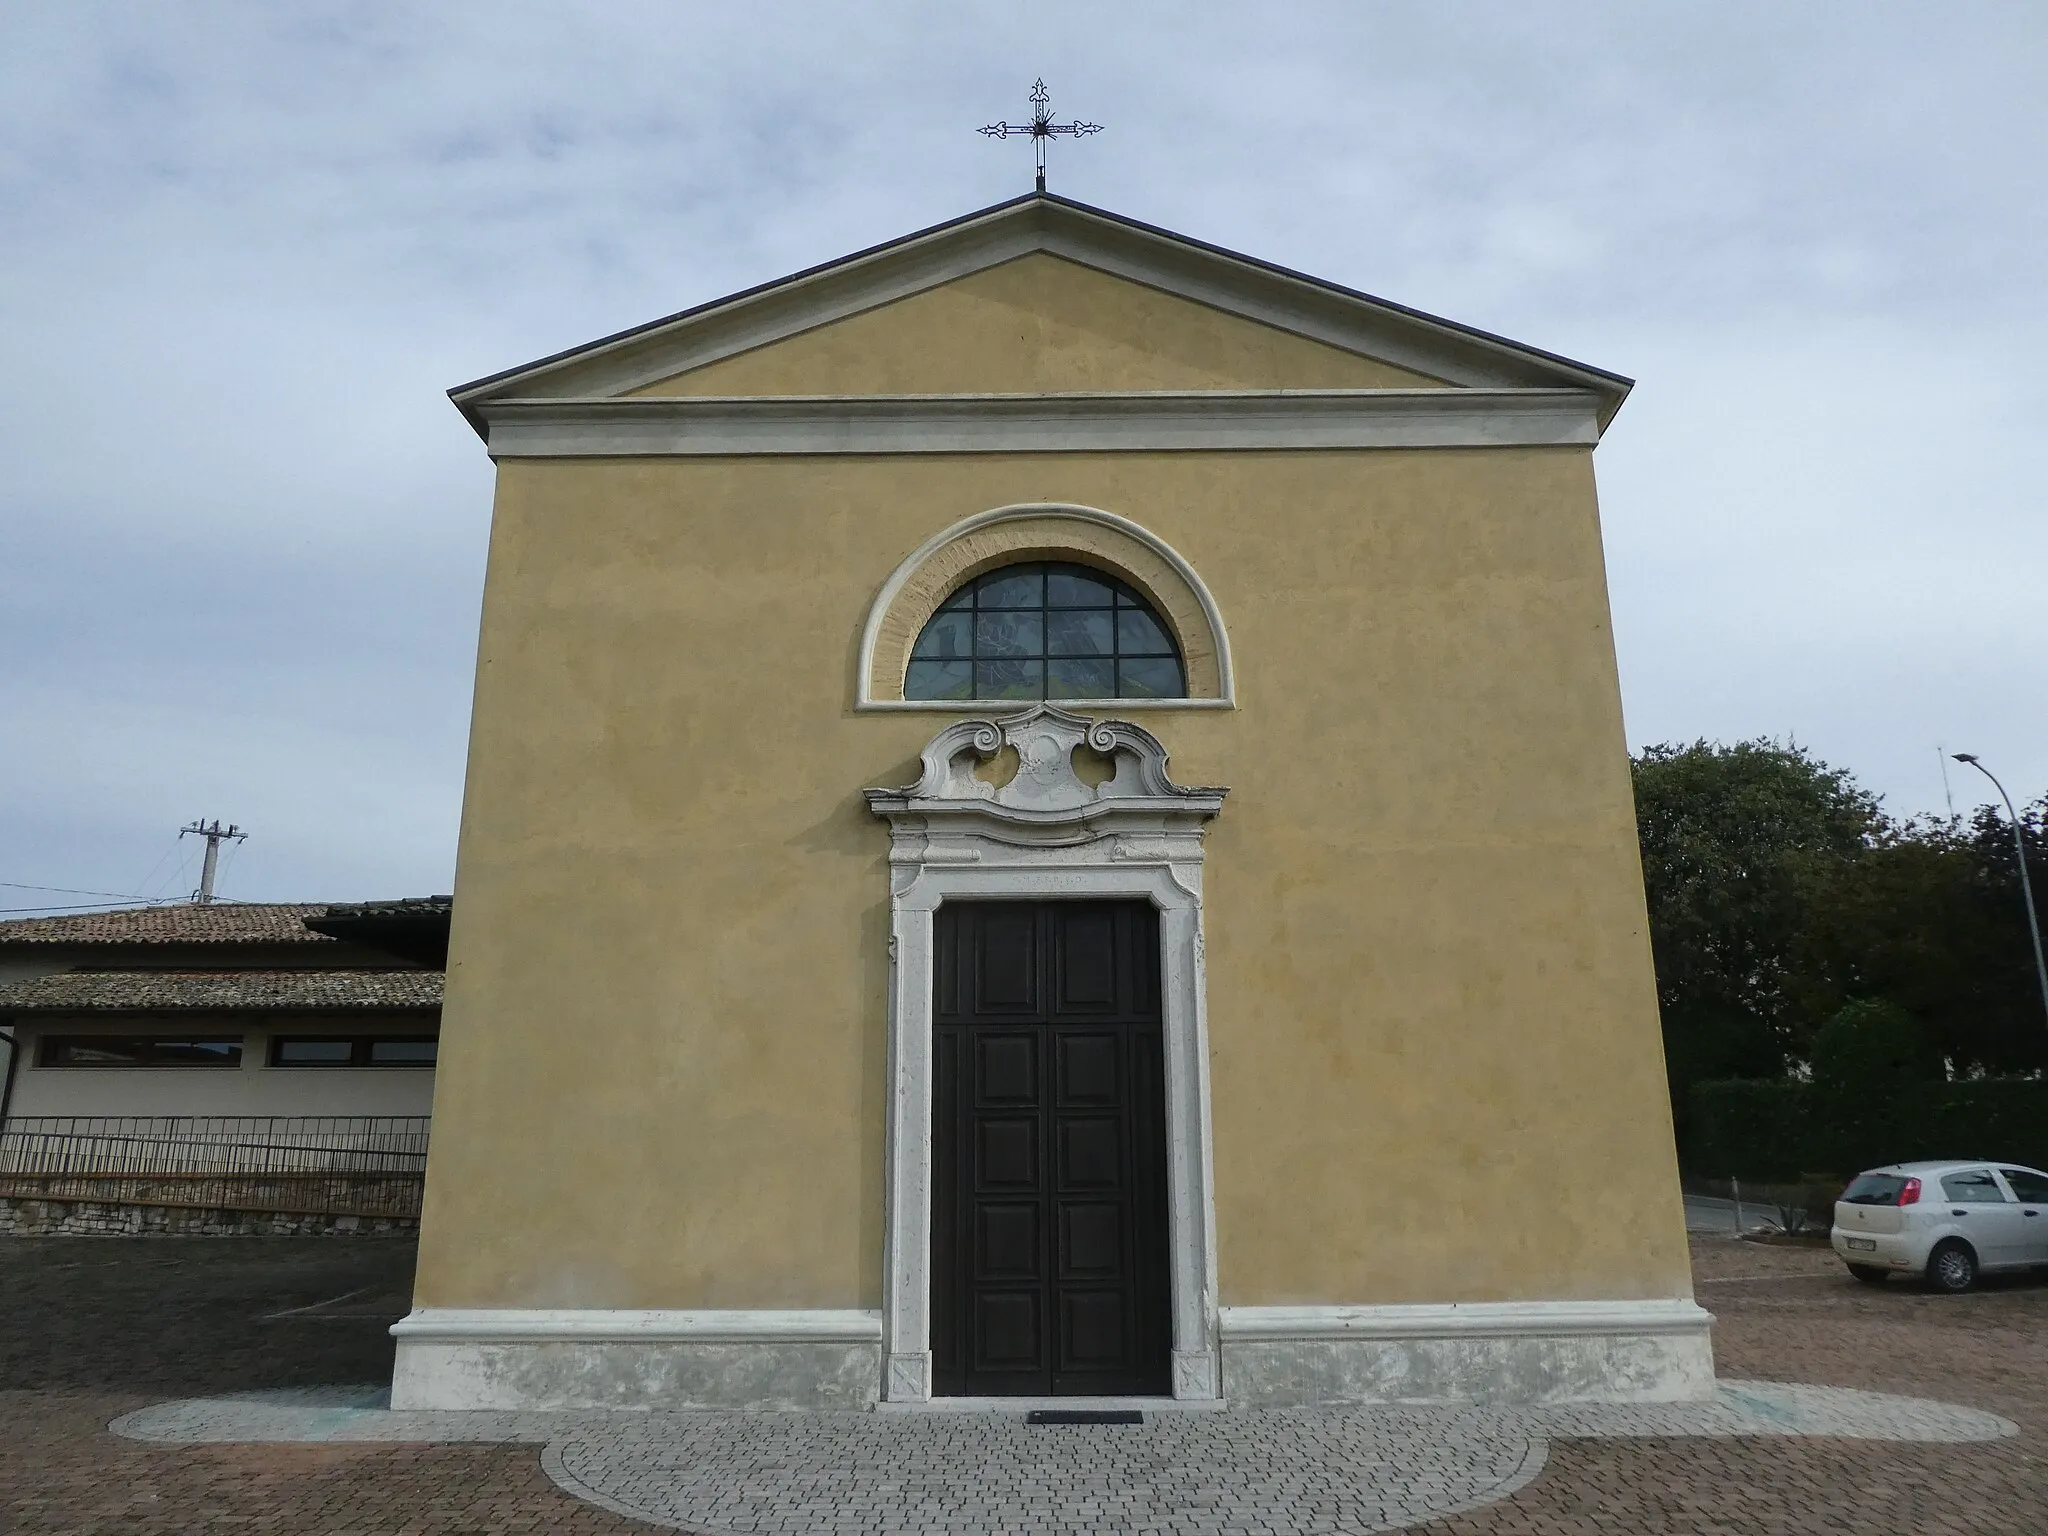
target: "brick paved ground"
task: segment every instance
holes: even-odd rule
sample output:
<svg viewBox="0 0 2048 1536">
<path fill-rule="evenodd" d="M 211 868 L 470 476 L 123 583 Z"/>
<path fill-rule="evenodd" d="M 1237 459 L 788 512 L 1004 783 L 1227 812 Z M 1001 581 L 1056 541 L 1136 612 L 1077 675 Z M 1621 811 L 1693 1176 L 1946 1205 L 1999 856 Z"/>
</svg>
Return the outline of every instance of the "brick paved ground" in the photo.
<svg viewBox="0 0 2048 1536">
<path fill-rule="evenodd" d="M 540 1532 L 643 1533 L 653 1529 L 571 1499 L 546 1480 L 535 1447 L 262 1446 L 158 1447 L 122 1440 L 104 1429 L 115 1414 L 168 1398 L 256 1387 L 284 1387 L 388 1379 L 392 1347 L 383 1329 L 406 1310 L 413 1256 L 410 1240 L 377 1237 L 265 1238 L 0 1238 L 0 1533 L 290 1533 L 428 1533 L 445 1536 Z M 321 1313 L 259 1319 L 360 1290 L 364 1293 Z"/>
<path fill-rule="evenodd" d="M 2048 1528 L 2048 1285 L 2038 1280 L 1991 1281 L 1978 1293 L 1956 1299 L 1920 1293 L 1896 1281 L 1878 1290 L 1851 1281 L 1828 1250 L 1768 1248 L 1721 1238 L 1693 1238 L 1696 1296 L 1717 1318 L 1716 1363 L 1721 1375 L 1854 1387 L 1928 1397 L 1997 1412 L 2021 1425 L 2020 1438 L 1973 1445 L 1923 1445 L 1822 1440 L 1553 1441 L 1544 1474 L 1513 1498 L 1479 1511 L 1419 1528 L 1435 1536 L 1678 1536 L 1790 1536 L 1794 1533 L 1853 1533 L 1864 1536 L 2044 1536 Z"/>
<path fill-rule="evenodd" d="M 567 1497 L 544 1477 L 536 1446 L 154 1446 L 106 1434 L 108 1418 L 152 1401 L 234 1390 L 376 1380 L 389 1369 L 383 1323 L 403 1310 L 411 1246 L 388 1239 L 56 1239 L 0 1241 L 0 1531 L 624 1532 L 650 1529 Z M 2048 1533 L 2048 1462 L 2037 1451 L 2048 1421 L 2048 1284 L 2011 1282 L 1963 1299 L 1856 1287 L 1827 1254 L 1696 1239 L 1700 1299 L 1723 1319 L 1717 1343 L 1723 1374 L 1904 1392 L 1993 1410 L 2021 1423 L 2021 1438 L 1961 1446 L 1819 1440 L 1553 1440 L 1543 1473 L 1510 1499 L 1425 1528 L 1442 1536 L 1523 1533 L 1957 1532 Z"/>
</svg>

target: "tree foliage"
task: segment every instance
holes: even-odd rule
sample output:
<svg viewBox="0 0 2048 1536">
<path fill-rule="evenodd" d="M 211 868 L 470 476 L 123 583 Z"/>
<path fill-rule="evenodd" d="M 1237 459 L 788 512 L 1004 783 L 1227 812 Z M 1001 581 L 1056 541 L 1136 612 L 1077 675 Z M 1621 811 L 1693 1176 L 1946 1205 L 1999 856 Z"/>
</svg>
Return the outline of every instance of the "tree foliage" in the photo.
<svg viewBox="0 0 2048 1536">
<path fill-rule="evenodd" d="M 1854 779 L 1795 744 L 1759 740 L 1728 745 L 1700 742 L 1649 747 L 1633 763 L 1641 851 L 1674 1101 L 1683 1116 L 1692 1083 L 1729 1078 L 1765 1079 L 1814 1070 L 1851 1035 L 1869 1042 L 1889 1030 L 1895 1043 L 1916 1032 L 1930 1060 L 1959 1077 L 2032 1071 L 2048 1063 L 2048 1037 L 2026 932 L 2011 824 L 1991 806 L 1966 819 L 1894 821 Z M 2031 871 L 2042 876 L 2048 800 L 2025 813 Z"/>
<path fill-rule="evenodd" d="M 1933 1041 L 1912 1014 L 1895 1004 L 1878 999 L 1848 1004 L 1815 1033 L 1810 1071 L 1817 1092 L 1846 1099 L 1884 1097 L 1925 1088 L 1944 1079 L 1943 1061 Z"/>
<path fill-rule="evenodd" d="M 1636 808 L 1660 998 L 1670 1059 L 1682 1079 L 1772 1076 L 1804 1052 L 1807 1019 L 1800 1006 L 1802 941 L 1813 890 L 1827 869 L 1867 850 L 1883 825 L 1879 804 L 1844 771 L 1831 768 L 1795 745 L 1756 741 L 1724 746 L 1700 742 L 1649 747 L 1633 761 Z"/>
<path fill-rule="evenodd" d="M 1942 1084 L 1887 1103 L 1879 1114 L 1842 1118 L 1821 1098 L 1814 1083 L 1782 1078 L 1768 1081 L 1717 1081 L 1695 1086 L 1689 1100 L 1690 1133 L 1680 1146 L 1687 1171 L 1702 1177 L 1778 1182 L 1803 1181 L 1819 1174 L 1838 1182 L 1862 1170 L 1901 1159 L 2001 1157 L 2032 1166 L 2048 1166 L 2048 1080 L 1996 1078 Z"/>
<path fill-rule="evenodd" d="M 1884 999 L 1917 1018 L 1959 1075 L 2028 1071 L 2048 1061 L 2048 1031 L 2027 932 L 2011 823 L 1986 806 L 1967 823 L 1945 820 L 1887 825 L 1863 855 L 1831 869 L 1809 894 L 1796 974 L 1804 1017 L 1823 1017 L 1856 1000 Z M 2040 850 L 2038 809 L 2029 850 Z"/>
</svg>

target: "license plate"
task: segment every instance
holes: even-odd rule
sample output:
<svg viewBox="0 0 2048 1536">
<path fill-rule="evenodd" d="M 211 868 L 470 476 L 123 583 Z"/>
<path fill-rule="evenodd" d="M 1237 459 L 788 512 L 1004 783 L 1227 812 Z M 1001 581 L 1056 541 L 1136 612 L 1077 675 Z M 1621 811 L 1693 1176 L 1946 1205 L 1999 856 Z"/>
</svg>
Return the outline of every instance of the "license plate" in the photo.
<svg viewBox="0 0 2048 1536">
<path fill-rule="evenodd" d="M 1847 1248 L 1863 1251 L 1874 1251 L 1876 1247 L 1875 1240 L 1850 1237 L 1845 1240 Z"/>
</svg>

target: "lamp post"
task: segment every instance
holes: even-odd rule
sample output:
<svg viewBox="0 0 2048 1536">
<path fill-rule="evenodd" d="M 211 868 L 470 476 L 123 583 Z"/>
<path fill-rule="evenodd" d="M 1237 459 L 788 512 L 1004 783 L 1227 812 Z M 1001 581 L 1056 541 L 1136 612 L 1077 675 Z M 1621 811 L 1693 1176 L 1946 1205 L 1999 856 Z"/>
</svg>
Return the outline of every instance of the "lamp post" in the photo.
<svg viewBox="0 0 2048 1536">
<path fill-rule="evenodd" d="M 1974 767 L 1993 782 L 2005 803 L 2013 825 L 2023 898 L 2043 1001 L 2044 1012 L 2048 1012 L 2048 959 L 2044 959 L 2043 945 L 2028 876 L 2023 827 L 2009 795 L 2002 784 L 1974 754 L 1956 752 L 1953 759 Z"/>
</svg>

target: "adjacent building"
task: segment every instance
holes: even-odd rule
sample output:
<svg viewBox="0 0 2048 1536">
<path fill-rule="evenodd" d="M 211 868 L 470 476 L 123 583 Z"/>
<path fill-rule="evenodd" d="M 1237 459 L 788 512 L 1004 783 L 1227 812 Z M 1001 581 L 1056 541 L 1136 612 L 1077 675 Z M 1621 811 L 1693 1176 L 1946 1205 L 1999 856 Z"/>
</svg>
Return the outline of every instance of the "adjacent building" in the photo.
<svg viewBox="0 0 2048 1536">
<path fill-rule="evenodd" d="M 428 1116 L 432 1109 L 448 898 L 353 906 L 219 902 L 0 921 L 0 1028 L 11 1047 L 0 1089 L 0 1121 L 14 1125 L 65 1118 Z"/>
</svg>

